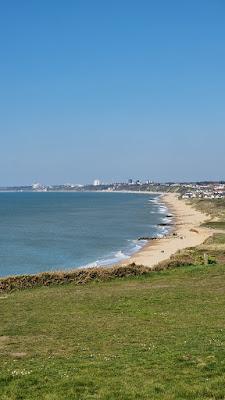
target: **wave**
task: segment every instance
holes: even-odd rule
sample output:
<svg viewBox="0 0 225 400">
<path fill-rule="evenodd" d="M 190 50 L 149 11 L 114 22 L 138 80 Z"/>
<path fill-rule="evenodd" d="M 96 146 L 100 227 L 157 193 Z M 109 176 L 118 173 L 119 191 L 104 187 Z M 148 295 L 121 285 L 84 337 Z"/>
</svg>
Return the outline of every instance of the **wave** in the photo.
<svg viewBox="0 0 225 400">
<path fill-rule="evenodd" d="M 149 199 L 148 202 L 158 205 L 160 202 L 159 203 L 160 196 L 157 197 L 153 199 Z"/>
<path fill-rule="evenodd" d="M 165 214 L 168 210 L 166 206 L 162 205 L 160 205 L 158 211 L 160 214 Z"/>
<path fill-rule="evenodd" d="M 160 220 L 164 223 L 166 223 L 170 224 L 172 222 L 172 218 L 170 217 L 165 217 Z"/>
<path fill-rule="evenodd" d="M 94 267 L 105 266 L 115 264 L 121 261 L 129 259 L 132 255 L 141 249 L 147 242 L 146 240 L 137 240 L 129 239 L 127 240 L 129 244 L 126 249 L 116 251 L 91 263 L 84 265 L 78 268 L 90 268 Z"/>
<path fill-rule="evenodd" d="M 113 252 L 106 256 L 102 257 L 91 263 L 90 263 L 79 268 L 88 268 L 95 267 L 112 265 L 125 260 L 129 259 L 132 255 L 140 250 L 147 242 L 147 240 L 127 239 L 128 245 L 125 249 L 121 249 Z M 164 214 L 164 218 L 161 218 L 161 222 L 167 223 L 171 223 L 172 219 L 171 217 L 167 217 L 168 209 L 165 204 L 160 201 L 160 196 L 156 197 L 156 198 L 148 200 L 154 206 L 155 210 L 150 211 L 151 214 Z M 162 238 L 169 234 L 171 228 L 167 226 L 161 226 L 154 224 L 156 225 L 148 225 L 155 229 L 156 233 L 150 235 L 153 237 Z"/>
</svg>

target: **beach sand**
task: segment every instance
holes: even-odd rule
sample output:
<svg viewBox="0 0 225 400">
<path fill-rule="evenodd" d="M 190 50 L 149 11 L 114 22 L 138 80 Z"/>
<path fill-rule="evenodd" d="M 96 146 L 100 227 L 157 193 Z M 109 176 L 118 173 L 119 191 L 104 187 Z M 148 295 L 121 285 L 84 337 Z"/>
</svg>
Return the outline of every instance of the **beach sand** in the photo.
<svg viewBox="0 0 225 400">
<path fill-rule="evenodd" d="M 213 233 L 212 229 L 199 226 L 208 219 L 208 216 L 196 210 L 185 201 L 181 199 L 178 199 L 178 195 L 174 193 L 167 193 L 161 196 L 161 200 L 168 208 L 168 213 L 173 214 L 173 230 L 169 235 L 159 239 L 151 240 L 139 251 L 132 256 L 125 262 L 124 261 L 120 264 L 126 265 L 133 262 L 140 265 L 140 264 L 152 268 L 160 262 L 168 259 L 179 250 L 189 247 L 194 247 L 203 243 Z"/>
</svg>

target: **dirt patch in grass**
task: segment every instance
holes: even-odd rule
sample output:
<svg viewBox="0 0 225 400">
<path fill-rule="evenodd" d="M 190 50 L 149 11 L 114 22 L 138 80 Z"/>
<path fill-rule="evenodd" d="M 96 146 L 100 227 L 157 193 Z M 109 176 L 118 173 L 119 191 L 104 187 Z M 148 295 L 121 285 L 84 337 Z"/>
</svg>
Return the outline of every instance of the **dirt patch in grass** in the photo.
<svg viewBox="0 0 225 400">
<path fill-rule="evenodd" d="M 3 345 L 9 342 L 10 338 L 9 336 L 0 336 L 0 348 L 2 344 Z"/>
<path fill-rule="evenodd" d="M 23 352 L 13 352 L 9 354 L 11 355 L 9 356 L 12 356 L 14 358 L 22 358 L 27 356 L 27 353 Z"/>
</svg>

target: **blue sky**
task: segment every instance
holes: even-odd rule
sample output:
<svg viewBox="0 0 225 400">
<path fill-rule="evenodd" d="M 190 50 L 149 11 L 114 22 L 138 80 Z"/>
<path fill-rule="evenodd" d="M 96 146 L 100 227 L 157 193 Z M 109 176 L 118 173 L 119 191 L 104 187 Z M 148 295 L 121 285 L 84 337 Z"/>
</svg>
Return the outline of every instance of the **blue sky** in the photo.
<svg viewBox="0 0 225 400">
<path fill-rule="evenodd" d="M 0 10 L 0 185 L 27 184 L 37 181 L 45 183 L 80 183 L 91 182 L 95 177 L 104 181 L 123 180 L 129 178 L 146 178 L 163 181 L 172 180 L 225 179 L 225 0 L 154 0 L 122 0 L 118 1 L 82 0 L 44 0 L 1 1 Z"/>
</svg>

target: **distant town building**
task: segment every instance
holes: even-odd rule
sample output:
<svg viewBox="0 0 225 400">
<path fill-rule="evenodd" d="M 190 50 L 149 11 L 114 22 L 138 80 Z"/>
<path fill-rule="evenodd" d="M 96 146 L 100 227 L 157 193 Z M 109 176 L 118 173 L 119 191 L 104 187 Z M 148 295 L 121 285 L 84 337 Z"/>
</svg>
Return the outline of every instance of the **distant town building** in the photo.
<svg viewBox="0 0 225 400">
<path fill-rule="evenodd" d="M 35 190 L 37 190 L 41 188 L 43 186 L 41 184 L 37 183 L 33 183 L 32 185 L 32 189 Z"/>
<path fill-rule="evenodd" d="M 133 179 L 129 178 L 131 179 L 128 179 L 128 184 L 133 184 Z"/>
<path fill-rule="evenodd" d="M 32 190 L 35 191 L 47 191 L 47 188 L 43 185 L 39 183 L 33 183 L 32 186 Z"/>
<path fill-rule="evenodd" d="M 93 183 L 94 186 L 98 186 L 101 185 L 101 181 L 97 179 L 95 179 Z"/>
</svg>

